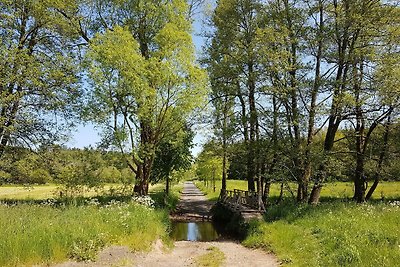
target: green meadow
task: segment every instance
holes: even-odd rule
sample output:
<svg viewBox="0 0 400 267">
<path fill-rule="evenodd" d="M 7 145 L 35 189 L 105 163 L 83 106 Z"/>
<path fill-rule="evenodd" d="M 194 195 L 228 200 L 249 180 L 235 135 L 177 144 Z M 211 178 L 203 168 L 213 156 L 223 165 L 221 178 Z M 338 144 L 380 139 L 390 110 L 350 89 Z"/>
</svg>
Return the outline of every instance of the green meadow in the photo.
<svg viewBox="0 0 400 267">
<path fill-rule="evenodd" d="M 107 196 L 91 197 L 82 197 L 71 199 L 46 199 L 40 198 L 53 189 L 53 186 L 39 186 L 29 192 L 30 200 L 23 199 L 27 196 L 23 190 L 21 195 L 14 195 L 14 199 L 3 199 L 0 203 L 0 237 L 0 266 L 15 266 L 41 264 L 47 264 L 65 261 L 71 259 L 78 261 L 94 261 L 99 250 L 108 245 L 115 244 L 128 246 L 132 251 L 145 251 L 151 249 L 153 243 L 158 239 L 163 240 L 165 244 L 170 244 L 169 235 L 170 224 L 168 216 L 168 204 L 171 209 L 177 203 L 179 186 L 175 188 L 166 206 L 162 195 L 161 186 L 157 186 L 152 189 L 151 196 L 141 199 L 132 199 L 128 196 L 118 197 Z M 20 188 L 2 187 L 0 192 L 11 192 L 15 194 L 15 190 L 21 190 Z"/>
<path fill-rule="evenodd" d="M 363 204 L 357 204 L 352 201 L 353 188 L 351 183 L 338 182 L 325 185 L 321 193 L 321 204 L 314 206 L 295 203 L 289 192 L 285 190 L 283 201 L 278 204 L 274 203 L 280 192 L 280 184 L 271 185 L 271 197 L 272 205 L 268 208 L 263 221 L 259 222 L 251 222 L 248 232 L 243 244 L 251 248 L 261 248 L 276 255 L 281 262 L 283 266 L 339 266 L 398 266 L 400 261 L 400 182 L 384 182 L 379 185 L 371 202 Z M 218 196 L 220 189 L 220 183 L 216 183 L 216 192 L 213 192 L 213 186 L 206 187 L 202 182 L 196 182 L 211 200 L 215 200 Z M 227 180 L 227 190 L 235 188 L 246 190 L 247 186 L 247 181 L 231 181 Z M 294 185 L 289 185 L 293 191 L 295 189 Z"/>
</svg>

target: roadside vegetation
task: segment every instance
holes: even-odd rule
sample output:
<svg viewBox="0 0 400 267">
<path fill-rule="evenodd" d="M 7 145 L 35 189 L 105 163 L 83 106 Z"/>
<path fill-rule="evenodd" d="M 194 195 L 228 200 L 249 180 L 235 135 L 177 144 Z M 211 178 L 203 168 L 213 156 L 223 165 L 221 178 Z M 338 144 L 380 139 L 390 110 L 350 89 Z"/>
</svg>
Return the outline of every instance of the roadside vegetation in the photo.
<svg viewBox="0 0 400 267">
<path fill-rule="evenodd" d="M 371 203 L 360 205 L 350 202 L 338 202 L 323 203 L 316 207 L 304 205 L 299 205 L 288 203 L 284 203 L 272 207 L 267 211 L 264 222 L 255 222 L 251 225 L 247 238 L 243 241 L 244 246 L 261 248 L 275 253 L 284 266 L 397 266 L 400 261 L 400 215 L 400 201 L 394 201 L 383 203 Z"/>
<path fill-rule="evenodd" d="M 12 266 L 42 264 L 61 262 L 71 259 L 77 261 L 95 261 L 97 254 L 103 247 L 113 244 L 128 246 L 132 251 L 149 250 L 157 239 L 161 239 L 167 245 L 172 244 L 169 238 L 170 224 L 168 215 L 169 209 L 176 205 L 179 195 L 180 186 L 174 186 L 170 196 L 166 199 L 164 198 L 163 185 L 155 185 L 150 192 L 150 197 L 115 196 L 105 195 L 94 197 L 82 197 L 59 199 L 42 199 L 38 200 L 8 199 L 0 202 L 0 237 L 0 266 Z"/>
<path fill-rule="evenodd" d="M 261 248 L 266 251 L 274 253 L 284 266 L 396 266 L 400 260 L 400 215 L 400 198 L 400 182 L 382 182 L 377 189 L 378 194 L 371 202 L 359 205 L 352 201 L 353 189 L 352 183 L 336 182 L 326 184 L 321 193 L 321 203 L 316 206 L 304 204 L 297 204 L 294 196 L 285 189 L 283 198 L 278 204 L 281 184 L 271 184 L 270 203 L 264 216 L 264 220 L 251 222 L 242 244 L 251 248 Z M 210 200 L 217 200 L 221 187 L 221 181 L 216 181 L 216 193 L 213 189 L 213 183 L 206 186 L 203 181 L 196 181 L 197 184 Z M 247 181 L 233 180 L 227 180 L 227 190 L 238 189 L 247 190 Z"/>
</svg>

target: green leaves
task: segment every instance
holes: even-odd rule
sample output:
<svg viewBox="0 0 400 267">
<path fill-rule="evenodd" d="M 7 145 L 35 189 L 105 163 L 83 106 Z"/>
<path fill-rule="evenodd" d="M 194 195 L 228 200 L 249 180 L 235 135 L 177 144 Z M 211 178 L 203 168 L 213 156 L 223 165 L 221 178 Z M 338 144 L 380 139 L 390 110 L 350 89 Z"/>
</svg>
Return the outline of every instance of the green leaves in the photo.
<svg viewBox="0 0 400 267">
<path fill-rule="evenodd" d="M 114 133 L 108 135 L 120 150 L 126 152 L 127 160 L 133 165 L 142 170 L 140 173 L 150 174 L 156 153 L 162 154 L 158 148 L 161 144 L 172 144 L 180 142 L 178 134 L 193 114 L 195 110 L 204 104 L 207 90 L 207 81 L 205 72 L 195 64 L 194 49 L 190 33 L 191 24 L 185 19 L 187 11 L 186 1 L 181 0 L 172 1 L 125 1 L 114 1 L 110 3 L 110 9 L 120 16 L 118 23 L 103 33 L 98 33 L 91 43 L 88 54 L 89 68 L 89 77 L 94 89 L 88 100 L 89 107 L 88 111 L 90 119 L 103 124 Z M 149 177 L 139 177 L 139 182 L 144 179 L 147 184 Z"/>
</svg>

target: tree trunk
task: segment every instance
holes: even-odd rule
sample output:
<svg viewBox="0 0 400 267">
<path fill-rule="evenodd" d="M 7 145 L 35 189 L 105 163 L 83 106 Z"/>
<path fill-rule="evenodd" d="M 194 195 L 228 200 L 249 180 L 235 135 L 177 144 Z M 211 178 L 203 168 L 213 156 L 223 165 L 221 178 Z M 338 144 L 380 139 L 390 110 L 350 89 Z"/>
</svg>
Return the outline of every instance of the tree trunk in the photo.
<svg viewBox="0 0 400 267">
<path fill-rule="evenodd" d="M 385 125 L 385 132 L 383 138 L 383 147 L 380 154 L 378 161 L 376 170 L 374 176 L 374 182 L 372 186 L 370 188 L 365 198 L 366 201 L 370 200 L 372 196 L 380 181 L 380 178 L 383 165 L 384 158 L 386 157 L 388 149 L 388 144 L 390 129 L 391 122 L 390 121 L 390 114 L 387 121 Z"/>
<path fill-rule="evenodd" d="M 267 180 L 265 184 L 263 196 L 263 200 L 264 206 L 267 206 L 268 205 L 268 201 L 270 193 L 271 181 Z"/>
<path fill-rule="evenodd" d="M 319 27 L 317 36 L 318 40 L 318 46 L 316 58 L 315 75 L 314 79 L 313 88 L 311 92 L 311 101 L 309 113 L 308 127 L 307 140 L 307 145 L 306 145 L 304 162 L 303 173 L 299 186 L 298 191 L 302 191 L 301 194 L 302 198 L 298 197 L 298 201 L 305 201 L 307 197 L 308 186 L 312 173 L 311 150 L 311 146 L 313 141 L 314 135 L 314 128 L 316 112 L 316 105 L 317 97 L 321 82 L 321 75 L 320 73 L 322 56 L 323 52 L 323 37 L 324 25 L 323 8 L 323 4 L 321 0 L 319 2 Z"/>
<path fill-rule="evenodd" d="M 147 195 L 148 193 L 149 184 L 151 172 L 154 160 L 155 150 L 154 140 L 153 135 L 153 131 L 149 123 L 143 120 L 140 124 L 141 129 L 140 140 L 140 155 L 141 163 L 138 163 L 137 170 L 138 168 L 135 188 L 135 192 L 140 195 Z"/>
<path fill-rule="evenodd" d="M 226 166 L 227 160 L 227 127 L 228 105 L 227 101 L 228 101 L 227 97 L 225 97 L 224 109 L 223 118 L 223 124 L 222 143 L 223 154 L 222 171 L 222 179 L 221 192 L 224 196 L 227 188 L 226 182 L 227 178 L 227 170 Z"/>
<path fill-rule="evenodd" d="M 292 150 L 292 160 L 294 164 L 294 169 L 293 173 L 295 174 L 298 185 L 298 193 L 297 197 L 298 201 L 303 201 L 307 194 L 306 189 L 308 185 L 304 184 L 300 176 L 302 164 L 300 154 L 300 114 L 298 106 L 298 96 L 297 89 L 298 91 L 297 72 L 297 48 L 297 39 L 296 34 L 293 23 L 290 4 L 288 0 L 283 1 L 285 10 L 286 21 L 289 32 L 289 39 L 290 43 L 287 49 L 290 54 L 288 61 L 288 65 L 290 66 L 289 77 L 290 105 L 291 123 L 291 127 L 293 131 Z"/>
<path fill-rule="evenodd" d="M 346 61 L 347 55 L 351 53 L 349 50 L 349 34 L 348 32 L 351 25 L 347 23 L 343 29 L 339 27 L 340 23 L 338 22 L 343 18 L 340 18 L 339 13 L 342 12 L 348 13 L 349 5 L 348 1 L 345 1 L 344 6 L 343 5 L 344 11 L 340 11 L 342 7 L 339 7 L 337 2 L 334 2 L 335 26 L 335 37 L 337 40 L 337 54 L 338 58 L 337 67 L 337 71 L 335 79 L 335 85 L 333 93 L 328 122 L 327 132 L 325 137 L 323 150 L 324 154 L 324 158 L 320 164 L 318 170 L 318 172 L 315 177 L 315 182 L 308 202 L 311 204 L 316 204 L 319 202 L 320 194 L 323 184 L 326 179 L 326 170 L 328 162 L 327 158 L 334 145 L 335 137 L 339 126 L 342 120 L 340 102 L 340 96 L 346 87 L 347 81 L 347 74 L 349 62 Z"/>
<path fill-rule="evenodd" d="M 361 59 L 359 65 L 356 61 L 353 66 L 352 77 L 354 84 L 353 88 L 354 88 L 356 104 L 355 110 L 356 114 L 356 127 L 355 131 L 356 141 L 356 166 L 354 180 L 354 199 L 360 203 L 365 201 L 366 181 L 365 177 L 364 172 L 366 145 L 367 140 L 364 132 L 365 130 L 365 121 L 363 113 L 362 105 L 361 92 L 361 84 L 363 77 L 363 64 Z M 358 64 L 360 69 L 358 72 Z"/>
<path fill-rule="evenodd" d="M 168 195 L 170 194 L 170 179 L 169 174 L 166 178 L 166 181 L 165 194 Z"/>
<path fill-rule="evenodd" d="M 252 62 L 249 62 L 248 65 L 249 72 L 248 85 L 249 95 L 248 97 L 250 114 L 249 140 L 248 149 L 247 170 L 248 190 L 255 192 L 255 185 L 254 180 L 255 182 L 256 168 L 256 145 L 257 147 L 256 138 L 256 126 L 258 118 L 257 117 L 257 113 L 255 103 L 255 91 L 256 87 L 254 79 L 254 67 Z"/>
</svg>

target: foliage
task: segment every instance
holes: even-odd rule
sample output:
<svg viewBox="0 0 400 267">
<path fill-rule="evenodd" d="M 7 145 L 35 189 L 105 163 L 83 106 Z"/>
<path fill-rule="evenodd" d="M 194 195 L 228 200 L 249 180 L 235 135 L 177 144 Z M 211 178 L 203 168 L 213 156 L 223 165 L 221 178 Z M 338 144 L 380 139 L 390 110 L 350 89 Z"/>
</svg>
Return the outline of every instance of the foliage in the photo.
<svg viewBox="0 0 400 267">
<path fill-rule="evenodd" d="M 58 10 L 73 10 L 77 8 L 75 0 L 66 2 L 51 0 L 38 3 L 34 1 L 0 1 L 0 60 L 5 63 L 0 65 L 0 107 L 1 111 L 0 120 L 2 127 L 0 127 L 0 157 L 8 144 L 34 146 L 51 143 L 55 141 L 63 141 L 66 130 L 72 124 L 80 94 L 77 57 L 77 53 L 72 48 L 80 37 L 72 31 L 67 20 L 59 14 Z"/>
<path fill-rule="evenodd" d="M 105 126 L 108 139 L 106 141 L 124 153 L 132 171 L 136 174 L 136 188 L 138 194 L 147 194 L 148 186 L 155 157 L 160 145 L 169 143 L 179 142 L 177 134 L 194 114 L 195 110 L 202 106 L 207 87 L 205 73 L 194 62 L 194 51 L 190 33 L 190 25 L 186 18 L 188 5 L 183 0 L 172 1 L 138 1 L 137 5 L 129 1 L 110 1 L 108 19 L 113 20 L 113 15 L 119 17 L 118 23 L 114 22 L 111 26 L 103 32 L 97 34 L 91 43 L 87 57 L 90 82 L 95 90 L 88 95 L 88 108 L 86 114 L 88 119 Z"/>
<path fill-rule="evenodd" d="M 4 155 L 1 164 L 1 168 L 4 173 L 3 183 L 20 184 L 30 185 L 35 184 L 55 183 L 64 188 L 69 193 L 78 192 L 90 188 L 100 187 L 107 183 L 116 183 L 124 185 L 131 185 L 134 179 L 131 172 L 126 170 L 127 167 L 121 154 L 111 151 L 107 152 L 93 149 L 68 149 L 56 146 L 44 147 L 37 151 L 31 151 L 25 148 L 13 147 L 9 147 Z"/>
<path fill-rule="evenodd" d="M 196 172 L 196 176 L 201 180 L 206 182 L 213 180 L 222 180 L 222 158 L 217 152 L 217 143 L 211 142 L 206 145 L 204 150 L 199 154 L 196 160 L 196 166 L 195 164 Z"/>
<path fill-rule="evenodd" d="M 185 127 L 180 131 L 176 133 L 176 136 L 169 136 L 165 141 L 161 142 L 155 156 L 153 169 L 152 171 L 151 180 L 152 184 L 165 180 L 177 172 L 183 172 L 190 169 L 192 162 L 192 155 L 190 150 L 193 146 L 194 133 L 189 127 Z"/>
<path fill-rule="evenodd" d="M 375 180 L 386 177 L 385 169 L 389 161 L 379 164 L 380 153 L 370 153 L 371 140 L 383 137 L 382 132 L 375 135 L 381 124 L 398 119 L 399 96 L 398 91 L 399 12 L 399 4 L 395 1 L 294 1 L 223 0 L 218 2 L 209 20 L 211 28 L 203 62 L 209 72 L 212 89 L 210 100 L 213 104 L 215 137 L 220 139 L 225 152 L 229 151 L 230 168 L 228 177 L 249 180 L 249 190 L 254 190 L 254 180 L 263 181 L 265 187 L 272 181 L 282 180 L 298 182 L 297 199 L 302 202 L 309 200 L 311 204 L 318 202 L 322 186 L 325 181 L 339 179 L 354 182 L 356 200 L 363 201 L 365 194 L 365 182 L 375 176 Z M 226 149 L 226 140 L 233 143 Z M 310 193 L 310 181 L 314 184 Z M 382 142 L 378 146 L 382 152 Z"/>
</svg>

